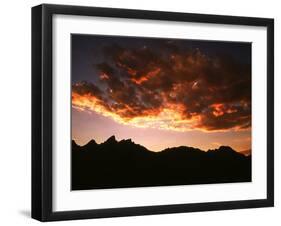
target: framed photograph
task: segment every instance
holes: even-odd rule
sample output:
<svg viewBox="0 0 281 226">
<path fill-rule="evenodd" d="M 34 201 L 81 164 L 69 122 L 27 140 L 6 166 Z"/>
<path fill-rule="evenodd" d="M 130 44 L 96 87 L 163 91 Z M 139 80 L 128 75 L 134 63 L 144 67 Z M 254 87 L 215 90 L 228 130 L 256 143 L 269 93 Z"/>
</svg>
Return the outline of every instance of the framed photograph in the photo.
<svg viewBox="0 0 281 226">
<path fill-rule="evenodd" d="M 274 206 L 274 89 L 274 19 L 137 10 L 55 5 L 43 5 L 32 7 L 32 217 L 41 221 L 48 221 L 157 214 L 247 208 Z"/>
</svg>

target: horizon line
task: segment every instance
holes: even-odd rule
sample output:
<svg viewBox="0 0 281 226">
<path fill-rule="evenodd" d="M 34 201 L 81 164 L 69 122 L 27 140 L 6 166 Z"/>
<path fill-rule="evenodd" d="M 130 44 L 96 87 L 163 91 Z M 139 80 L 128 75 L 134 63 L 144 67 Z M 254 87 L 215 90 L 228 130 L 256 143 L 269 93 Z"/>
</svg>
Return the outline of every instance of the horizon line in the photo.
<svg viewBox="0 0 281 226">
<path fill-rule="evenodd" d="M 158 151 L 154 151 L 149 149 L 145 146 L 141 144 L 135 143 L 131 138 L 125 139 L 117 140 L 115 135 L 113 135 L 109 137 L 102 142 L 98 143 L 97 142 L 94 138 L 91 139 L 83 145 L 78 144 L 75 139 L 71 139 L 72 143 L 74 141 L 77 146 L 83 147 L 90 143 L 92 140 L 97 144 L 99 145 L 104 143 L 111 138 L 114 137 L 114 138 L 118 143 L 124 140 L 124 141 L 129 140 L 133 143 L 139 145 L 140 145 L 148 150 L 148 151 L 157 153 L 160 152 L 165 151 L 163 150 L 169 149 L 181 147 L 184 147 L 198 149 L 202 151 L 207 152 L 213 150 L 219 149 L 221 147 L 229 147 L 236 152 L 242 154 L 246 156 L 250 156 L 252 153 L 252 149 L 250 148 L 242 151 L 238 151 L 230 146 L 228 145 L 222 145 L 218 146 L 218 148 L 211 149 L 205 150 L 198 147 L 189 146 L 183 145 L 171 147 L 166 147 L 165 149 Z"/>
</svg>

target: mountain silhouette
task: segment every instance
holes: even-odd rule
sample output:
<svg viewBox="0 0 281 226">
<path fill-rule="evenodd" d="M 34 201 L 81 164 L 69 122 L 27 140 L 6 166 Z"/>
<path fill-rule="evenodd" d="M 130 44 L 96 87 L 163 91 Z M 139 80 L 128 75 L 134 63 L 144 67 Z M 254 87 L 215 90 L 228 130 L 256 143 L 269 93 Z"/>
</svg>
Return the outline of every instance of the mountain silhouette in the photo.
<svg viewBox="0 0 281 226">
<path fill-rule="evenodd" d="M 82 146 L 77 145 L 75 141 L 72 141 L 72 190 L 77 190 L 107 188 L 135 187 L 156 186 L 201 184 L 220 183 L 247 182 L 251 181 L 251 157 L 237 152 L 228 146 L 222 146 L 216 149 L 205 151 L 196 148 L 183 146 L 167 148 L 159 152 L 153 152 L 141 145 L 135 143 L 130 139 L 117 141 L 114 135 L 104 142 L 99 144 L 94 140 L 89 141 L 86 145 Z"/>
</svg>

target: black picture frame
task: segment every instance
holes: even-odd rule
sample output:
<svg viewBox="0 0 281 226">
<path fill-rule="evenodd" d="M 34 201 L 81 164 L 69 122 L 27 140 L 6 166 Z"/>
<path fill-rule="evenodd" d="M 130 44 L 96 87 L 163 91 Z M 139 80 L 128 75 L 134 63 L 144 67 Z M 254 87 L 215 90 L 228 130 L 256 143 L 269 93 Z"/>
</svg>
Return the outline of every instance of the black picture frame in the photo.
<svg viewBox="0 0 281 226">
<path fill-rule="evenodd" d="M 269 207 L 274 205 L 274 19 L 230 16 L 197 14 L 170 12 L 150 11 L 126 9 L 73 6 L 43 4 L 32 8 L 32 218 L 42 221 L 50 221 L 95 218 L 114 217 L 157 214 L 178 213 L 185 212 L 219 210 L 238 209 L 246 208 Z M 52 18 L 54 14 L 92 16 L 118 18 L 139 19 L 204 23 L 236 25 L 258 26 L 267 28 L 267 151 L 267 195 L 266 199 L 232 201 L 186 204 L 172 204 L 168 205 L 101 209 L 54 212 L 52 209 L 52 144 L 52 100 L 53 96 L 52 91 Z"/>
</svg>

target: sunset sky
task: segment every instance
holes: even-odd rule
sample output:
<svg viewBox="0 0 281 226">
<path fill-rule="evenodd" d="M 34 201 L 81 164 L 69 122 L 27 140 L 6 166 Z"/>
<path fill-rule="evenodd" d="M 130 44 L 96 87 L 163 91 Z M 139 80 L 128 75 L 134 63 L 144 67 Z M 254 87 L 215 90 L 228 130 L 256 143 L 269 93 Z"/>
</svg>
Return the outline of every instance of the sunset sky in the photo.
<svg viewBox="0 0 281 226">
<path fill-rule="evenodd" d="M 153 151 L 159 151 L 169 147 L 173 147 L 182 145 L 196 147 L 206 150 L 216 148 L 222 145 L 228 145 L 238 151 L 251 150 L 251 43 L 220 42 L 210 41 L 197 41 L 173 39 L 142 38 L 111 36 L 81 35 L 72 34 L 72 139 L 82 146 L 93 138 L 99 143 L 114 135 L 119 140 L 129 138 Z"/>
</svg>

